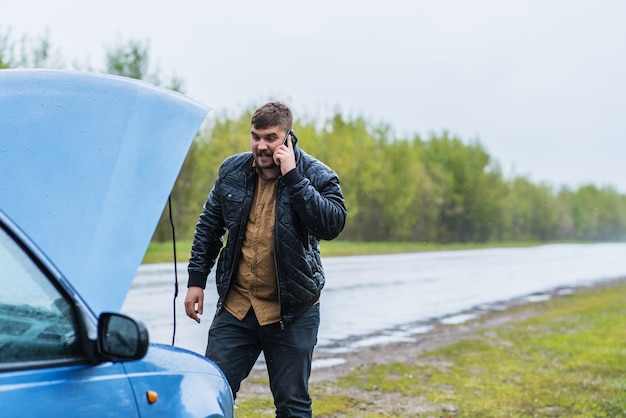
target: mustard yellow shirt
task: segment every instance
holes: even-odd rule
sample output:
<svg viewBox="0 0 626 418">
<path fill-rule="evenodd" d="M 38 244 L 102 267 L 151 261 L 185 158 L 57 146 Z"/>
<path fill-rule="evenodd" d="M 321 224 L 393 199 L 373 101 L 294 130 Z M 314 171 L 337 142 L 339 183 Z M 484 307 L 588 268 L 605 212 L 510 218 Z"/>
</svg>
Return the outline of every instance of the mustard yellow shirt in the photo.
<svg viewBox="0 0 626 418">
<path fill-rule="evenodd" d="M 257 185 L 248 221 L 237 275 L 230 288 L 224 303 L 225 309 L 241 321 L 252 307 L 260 325 L 272 324 L 280 321 L 280 311 L 277 276 L 273 243 L 274 239 L 276 196 L 278 178 L 269 179 L 262 176 L 258 169 Z"/>
</svg>

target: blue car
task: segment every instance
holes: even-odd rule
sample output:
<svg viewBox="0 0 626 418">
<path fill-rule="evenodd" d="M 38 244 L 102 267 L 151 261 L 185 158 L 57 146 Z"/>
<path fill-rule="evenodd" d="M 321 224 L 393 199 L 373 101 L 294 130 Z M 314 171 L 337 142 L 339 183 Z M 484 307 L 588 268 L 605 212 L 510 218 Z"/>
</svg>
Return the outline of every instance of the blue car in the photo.
<svg viewBox="0 0 626 418">
<path fill-rule="evenodd" d="M 181 96 L 138 81 L 104 75 L 46 70 L 0 70 L 0 279 L 0 417 L 234 417 L 234 402 L 228 383 L 219 368 L 205 357 L 176 347 L 150 343 L 147 329 L 141 322 L 118 313 L 134 277 L 193 137 L 208 109 Z"/>
<path fill-rule="evenodd" d="M 233 402 L 230 389 L 220 370 L 206 358 L 187 351 L 160 344 L 149 344 L 147 330 L 141 323 L 121 314 L 103 312 L 97 319 L 65 278 L 9 219 L 4 213 L 0 212 L 0 362 L 0 403 L 4 417 L 233 417 Z"/>
</svg>

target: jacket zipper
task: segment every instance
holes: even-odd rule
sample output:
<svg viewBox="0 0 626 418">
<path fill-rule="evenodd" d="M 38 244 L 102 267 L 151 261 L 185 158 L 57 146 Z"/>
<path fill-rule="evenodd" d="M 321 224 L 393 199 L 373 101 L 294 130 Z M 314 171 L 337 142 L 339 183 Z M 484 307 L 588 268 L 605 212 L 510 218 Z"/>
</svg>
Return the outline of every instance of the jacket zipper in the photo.
<svg viewBox="0 0 626 418">
<path fill-rule="evenodd" d="M 247 216 L 241 216 L 239 227 L 239 235 L 236 240 L 236 246 L 235 251 L 233 257 L 233 262 L 229 276 L 228 283 L 228 287 L 225 292 L 223 298 L 220 297 L 221 301 L 218 311 L 221 311 L 223 308 L 223 303 L 230 288 L 232 284 L 233 278 L 233 273 L 235 269 L 239 262 L 240 258 L 242 238 L 242 234 L 244 234 L 245 228 L 242 228 L 244 224 L 244 220 L 247 220 Z M 244 189 L 246 193 L 246 202 L 248 199 L 248 176 L 244 175 Z M 247 203 L 242 207 L 245 208 Z M 249 215 L 249 209 L 248 212 Z"/>
<path fill-rule="evenodd" d="M 279 307 L 279 321 L 281 330 L 285 330 L 285 324 L 282 317 L 282 308 L 281 291 L 277 258 L 277 247 L 278 249 L 277 240 L 277 234 L 278 226 L 277 226 L 279 206 L 278 204 L 279 200 L 279 196 L 282 192 L 282 183 L 279 183 L 277 191 L 276 199 L 275 206 L 276 204 L 275 215 L 275 221 L 273 238 L 274 244 L 274 262 L 275 266 L 277 287 Z"/>
</svg>

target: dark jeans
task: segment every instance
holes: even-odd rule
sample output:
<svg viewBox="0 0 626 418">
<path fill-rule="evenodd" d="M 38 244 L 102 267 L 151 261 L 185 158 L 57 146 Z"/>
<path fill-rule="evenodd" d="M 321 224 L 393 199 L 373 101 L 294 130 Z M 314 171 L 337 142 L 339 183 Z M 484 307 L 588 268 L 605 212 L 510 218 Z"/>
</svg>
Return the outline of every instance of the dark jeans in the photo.
<svg viewBox="0 0 626 418">
<path fill-rule="evenodd" d="M 264 354 L 277 417 L 312 417 L 311 400 L 308 389 L 313 350 L 317 342 L 317 336 L 320 320 L 318 303 L 281 329 L 278 323 L 260 327 L 252 308 L 241 322 L 224 309 L 215 317 L 210 327 L 206 355 L 220 367 L 226 376 L 234 395 L 239 391 L 241 381 L 247 377 L 262 350 Z"/>
</svg>

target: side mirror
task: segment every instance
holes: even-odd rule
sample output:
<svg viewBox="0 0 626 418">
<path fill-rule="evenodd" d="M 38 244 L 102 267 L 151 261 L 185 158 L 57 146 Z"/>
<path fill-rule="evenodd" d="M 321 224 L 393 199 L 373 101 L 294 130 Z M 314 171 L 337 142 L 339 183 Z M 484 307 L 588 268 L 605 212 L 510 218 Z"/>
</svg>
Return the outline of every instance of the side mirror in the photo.
<svg viewBox="0 0 626 418">
<path fill-rule="evenodd" d="M 98 334 L 97 347 L 99 355 L 111 361 L 122 361 L 137 360 L 143 358 L 147 351 L 149 342 L 148 331 L 144 324 L 129 317 L 118 313 L 109 313 L 105 312 L 100 315 L 98 323 Z"/>
</svg>

